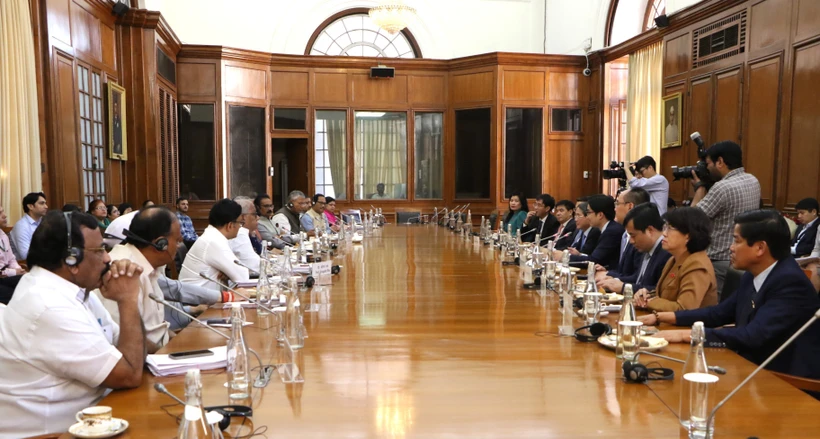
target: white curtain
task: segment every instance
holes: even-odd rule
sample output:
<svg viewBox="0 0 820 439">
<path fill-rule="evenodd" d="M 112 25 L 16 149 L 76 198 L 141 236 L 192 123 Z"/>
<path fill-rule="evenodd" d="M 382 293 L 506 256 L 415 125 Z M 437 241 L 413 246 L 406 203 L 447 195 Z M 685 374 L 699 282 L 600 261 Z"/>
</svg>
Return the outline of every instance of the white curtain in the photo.
<svg viewBox="0 0 820 439">
<path fill-rule="evenodd" d="M 657 170 L 661 169 L 660 155 L 661 147 L 662 117 L 662 83 L 663 43 L 659 42 L 629 55 L 629 76 L 627 102 L 627 129 L 625 159 L 626 163 L 633 162 L 648 154 L 657 161 Z"/>
<path fill-rule="evenodd" d="M 40 148 L 35 53 L 28 0 L 0 0 L 0 202 L 8 215 L 10 226 L 23 215 L 21 201 L 26 193 L 42 190 L 42 183 L 40 165 Z"/>
<path fill-rule="evenodd" d="M 406 161 L 406 119 L 357 119 L 356 135 L 354 140 L 356 149 L 356 159 L 355 182 L 357 199 L 368 199 L 375 195 L 378 183 L 383 183 L 385 187 L 385 195 L 389 198 L 406 199 L 407 166 Z"/>
</svg>

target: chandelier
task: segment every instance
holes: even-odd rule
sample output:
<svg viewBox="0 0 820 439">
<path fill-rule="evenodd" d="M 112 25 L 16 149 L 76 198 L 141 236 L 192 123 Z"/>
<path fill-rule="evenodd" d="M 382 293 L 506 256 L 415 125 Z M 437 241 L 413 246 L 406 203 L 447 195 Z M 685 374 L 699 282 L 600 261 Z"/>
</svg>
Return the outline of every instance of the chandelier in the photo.
<svg viewBox="0 0 820 439">
<path fill-rule="evenodd" d="M 406 5 L 403 0 L 387 0 L 378 6 L 374 7 L 369 10 L 369 15 L 375 24 L 389 33 L 389 34 L 394 35 L 406 27 L 411 16 L 415 15 L 416 9 Z"/>
</svg>

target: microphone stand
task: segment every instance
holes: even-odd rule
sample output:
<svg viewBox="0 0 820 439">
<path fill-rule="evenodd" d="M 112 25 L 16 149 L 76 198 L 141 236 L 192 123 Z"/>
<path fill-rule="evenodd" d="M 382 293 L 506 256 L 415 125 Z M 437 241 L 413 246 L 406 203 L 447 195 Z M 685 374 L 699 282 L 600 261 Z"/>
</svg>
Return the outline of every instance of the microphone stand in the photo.
<svg viewBox="0 0 820 439">
<path fill-rule="evenodd" d="M 685 361 L 679 359 L 658 354 L 652 352 L 640 351 L 636 356 L 635 361 L 637 362 L 640 355 L 648 355 L 653 356 L 672 361 L 680 363 L 685 364 Z M 708 366 L 709 370 L 721 375 L 724 375 L 728 372 L 724 368 L 717 366 Z"/>
<path fill-rule="evenodd" d="M 250 302 L 251 298 L 220 282 L 207 276 L 203 273 L 199 273 L 199 276 L 205 279 L 215 283 L 237 295 Z M 275 312 L 268 307 L 256 301 L 256 305 L 261 308 L 273 314 Z"/>
<path fill-rule="evenodd" d="M 238 260 L 234 260 L 234 262 L 235 264 L 244 268 L 248 269 L 250 273 L 256 273 L 257 276 L 261 275 L 258 271 L 242 263 Z"/>
<path fill-rule="evenodd" d="M 820 318 L 820 309 L 818 309 L 810 319 L 800 328 L 785 342 L 736 387 L 722 400 L 714 407 L 706 421 L 706 438 L 710 438 L 710 427 L 718 410 L 744 386 L 748 382 L 787 347 L 816 321 Z"/>
<path fill-rule="evenodd" d="M 228 340 L 230 340 L 230 337 L 222 332 L 217 330 L 188 313 L 172 305 L 163 299 L 152 293 L 149 294 L 149 298 L 185 316 L 198 323 L 202 326 Z M 273 370 L 273 366 L 265 366 L 262 362 L 257 352 L 250 348 L 247 350 L 252 353 L 259 364 L 260 370 L 260 374 L 254 382 L 253 386 L 256 388 L 265 388 L 268 384 Z"/>
</svg>

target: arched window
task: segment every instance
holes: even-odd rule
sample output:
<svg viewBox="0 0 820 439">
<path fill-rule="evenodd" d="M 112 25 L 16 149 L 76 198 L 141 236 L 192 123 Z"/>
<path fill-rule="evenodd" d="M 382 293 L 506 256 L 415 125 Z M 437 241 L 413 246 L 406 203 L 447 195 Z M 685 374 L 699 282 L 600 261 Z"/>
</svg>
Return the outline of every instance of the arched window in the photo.
<svg viewBox="0 0 820 439">
<path fill-rule="evenodd" d="M 306 48 L 305 55 L 384 57 L 389 58 L 422 58 L 421 52 L 415 39 L 409 30 L 405 29 L 393 35 L 380 28 L 370 19 L 367 8 L 355 8 L 338 13 L 325 20 L 317 29 L 311 37 Z"/>
<path fill-rule="evenodd" d="M 666 0 L 649 0 L 647 3 L 647 7 L 644 20 L 644 30 L 648 30 L 653 28 L 656 26 L 654 20 L 657 17 L 665 14 L 666 6 Z"/>
</svg>

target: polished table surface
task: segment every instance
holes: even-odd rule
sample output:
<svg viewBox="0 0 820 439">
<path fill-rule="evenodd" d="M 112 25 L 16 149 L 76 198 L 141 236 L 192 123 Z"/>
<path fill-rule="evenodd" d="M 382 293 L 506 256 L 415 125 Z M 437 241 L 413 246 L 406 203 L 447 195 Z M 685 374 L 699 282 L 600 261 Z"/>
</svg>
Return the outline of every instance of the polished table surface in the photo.
<svg viewBox="0 0 820 439">
<path fill-rule="evenodd" d="M 625 384 L 613 351 L 557 334 L 561 318 L 555 293 L 523 290 L 517 267 L 501 267 L 498 251 L 468 242 L 437 226 L 387 226 L 361 243 L 345 249 L 336 259 L 344 268 L 329 287 L 315 287 L 301 296 L 304 304 L 314 301 L 316 311 L 304 313 L 308 337 L 296 360 L 304 378 L 304 384 L 283 384 L 276 374 L 267 388 L 253 390 L 254 418 L 244 423 L 236 419 L 225 437 L 237 437 L 264 426 L 266 437 L 365 438 L 375 437 L 564 438 L 686 438 L 677 420 L 680 381 L 655 381 L 648 384 Z M 717 438 L 817 438 L 820 425 L 820 403 L 764 370 L 717 414 Z M 146 372 L 141 388 L 114 392 L 100 403 L 112 406 L 114 414 L 132 423 L 122 437 L 175 438 L 180 405 L 164 407 L 174 402 L 153 389 L 154 382 L 164 383 L 171 392 L 182 397 L 184 376 L 157 378 Z M 725 397 L 755 366 L 729 350 L 707 349 L 707 362 L 728 369 L 718 384 L 718 399 Z M 256 323 L 244 329 L 249 346 L 271 363 L 278 363 L 284 351 L 276 344 L 270 316 L 263 319 L 248 309 L 248 319 Z M 194 324 L 180 333 L 160 353 L 223 345 L 225 340 Z M 203 398 L 206 406 L 229 404 L 223 370 L 203 373 Z M 689 345 L 670 345 L 660 353 L 685 359 Z M 641 362 L 656 361 L 679 372 L 681 365 L 647 356 Z M 228 315 L 228 311 L 210 309 L 205 316 Z"/>
</svg>

